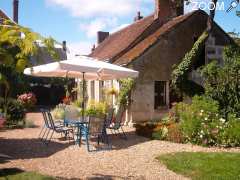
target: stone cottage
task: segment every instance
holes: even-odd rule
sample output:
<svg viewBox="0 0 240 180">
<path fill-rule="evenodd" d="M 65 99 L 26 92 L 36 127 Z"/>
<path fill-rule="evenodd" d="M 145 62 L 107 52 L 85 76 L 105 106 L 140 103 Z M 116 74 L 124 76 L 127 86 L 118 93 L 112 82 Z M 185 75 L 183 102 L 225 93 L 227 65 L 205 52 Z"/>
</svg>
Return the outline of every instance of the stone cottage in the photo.
<svg viewBox="0 0 240 180">
<path fill-rule="evenodd" d="M 140 72 L 139 76 L 136 80 L 136 85 L 132 93 L 132 104 L 126 120 L 134 123 L 135 122 L 157 119 L 161 117 L 163 111 L 168 111 L 170 104 L 174 99 L 171 97 L 170 88 L 171 74 L 173 69 L 173 65 L 180 63 L 186 53 L 192 49 L 194 43 L 206 28 L 208 15 L 203 11 L 200 10 L 184 14 L 184 1 L 176 6 L 171 0 L 155 0 L 155 12 L 147 17 L 143 18 L 139 12 L 134 19 L 134 23 L 110 35 L 108 32 L 98 32 L 98 46 L 94 48 L 90 56 L 103 61 L 107 61 L 111 63 L 131 68 Z M 209 37 L 205 45 L 205 50 L 202 54 L 203 60 L 200 65 L 207 63 L 212 59 L 217 59 L 221 63 L 223 49 L 225 45 L 232 43 L 232 39 L 215 23 L 212 37 Z M 99 88 L 103 87 L 103 82 L 91 82 L 89 85 L 90 92 L 97 100 L 101 99 Z"/>
</svg>

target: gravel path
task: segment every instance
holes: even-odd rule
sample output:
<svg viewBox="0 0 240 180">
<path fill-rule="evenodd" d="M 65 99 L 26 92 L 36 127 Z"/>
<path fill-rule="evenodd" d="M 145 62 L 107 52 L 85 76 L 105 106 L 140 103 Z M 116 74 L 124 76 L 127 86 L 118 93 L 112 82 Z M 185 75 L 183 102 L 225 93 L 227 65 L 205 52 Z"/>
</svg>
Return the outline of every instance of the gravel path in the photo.
<svg viewBox="0 0 240 180">
<path fill-rule="evenodd" d="M 111 137 L 111 141 L 113 145 L 113 150 L 109 151 L 101 151 L 88 153 L 85 146 L 79 147 L 67 142 L 56 139 L 60 136 L 56 135 L 54 141 L 47 147 L 37 139 L 42 121 L 41 117 L 39 113 L 28 113 L 28 119 L 34 120 L 35 124 L 39 126 L 37 128 L 14 130 L 0 131 L 0 154 L 5 154 L 14 157 L 9 161 L 0 162 L 0 169 L 3 168 L 16 167 L 28 171 L 36 171 L 45 174 L 70 179 L 72 178 L 77 179 L 139 179 L 187 179 L 182 176 L 176 174 L 169 170 L 155 159 L 158 155 L 166 153 L 188 151 L 194 152 L 199 151 L 209 152 L 222 151 L 240 152 L 240 149 L 230 149 L 206 148 L 185 144 L 179 144 L 161 141 L 151 141 L 145 138 L 135 135 L 133 129 L 127 129 L 128 133 L 128 141 L 122 140 L 114 136 Z"/>
</svg>

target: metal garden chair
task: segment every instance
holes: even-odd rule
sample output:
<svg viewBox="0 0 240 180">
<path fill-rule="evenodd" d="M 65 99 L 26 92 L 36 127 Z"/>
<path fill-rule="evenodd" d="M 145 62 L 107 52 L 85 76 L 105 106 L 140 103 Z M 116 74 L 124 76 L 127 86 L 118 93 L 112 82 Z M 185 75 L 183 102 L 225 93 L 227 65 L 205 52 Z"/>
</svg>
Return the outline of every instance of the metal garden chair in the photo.
<svg viewBox="0 0 240 180">
<path fill-rule="evenodd" d="M 127 140 L 127 136 L 123 129 L 123 121 L 122 121 L 125 109 L 123 106 L 120 106 L 120 107 L 116 115 L 116 118 L 114 122 L 112 122 L 108 127 L 107 125 L 107 129 L 110 129 L 112 133 L 117 134 L 115 135 L 119 135 L 126 140 Z M 121 131 L 123 132 L 120 132 Z"/>
<path fill-rule="evenodd" d="M 90 148 L 90 144 L 89 142 L 92 137 L 97 138 L 97 143 L 99 147 L 100 141 L 100 139 L 102 143 L 106 142 L 109 148 L 109 142 L 107 134 L 104 133 L 105 129 L 105 120 L 100 118 L 93 117 L 89 117 L 88 121 L 89 122 L 84 125 L 86 126 L 82 126 L 81 131 L 81 135 L 85 140 L 86 141 L 87 149 L 90 153 L 91 149 Z"/>
<path fill-rule="evenodd" d="M 49 134 L 50 129 L 50 125 L 47 117 L 46 110 L 42 109 L 40 109 L 41 112 L 43 116 L 44 123 L 42 128 L 39 134 L 39 138 L 42 140 L 44 140 L 45 135 L 47 135 Z M 47 140 L 47 136 L 46 137 Z"/>
<path fill-rule="evenodd" d="M 47 141 L 47 137 L 46 140 L 46 144 L 48 144 L 51 140 L 53 136 L 54 133 L 58 133 L 59 134 L 60 132 L 61 136 L 63 133 L 67 139 L 68 136 L 70 142 L 70 138 L 69 134 L 72 133 L 73 135 L 73 129 L 68 127 L 62 126 L 60 126 L 56 125 L 54 121 L 50 112 L 51 111 L 47 111 L 45 112 L 49 123 L 49 127 L 50 131 L 48 132 L 49 134 L 51 130 L 52 132 L 49 139 Z M 48 138 L 48 133 L 47 136 Z"/>
</svg>

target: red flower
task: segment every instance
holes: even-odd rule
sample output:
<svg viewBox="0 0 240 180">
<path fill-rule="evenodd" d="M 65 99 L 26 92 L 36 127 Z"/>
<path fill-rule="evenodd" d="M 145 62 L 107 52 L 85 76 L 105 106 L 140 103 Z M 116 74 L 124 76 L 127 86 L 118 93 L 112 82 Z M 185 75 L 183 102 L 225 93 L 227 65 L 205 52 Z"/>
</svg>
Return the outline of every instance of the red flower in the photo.
<svg viewBox="0 0 240 180">
<path fill-rule="evenodd" d="M 70 105 L 71 101 L 71 97 L 67 96 L 62 99 L 63 104 Z"/>
</svg>

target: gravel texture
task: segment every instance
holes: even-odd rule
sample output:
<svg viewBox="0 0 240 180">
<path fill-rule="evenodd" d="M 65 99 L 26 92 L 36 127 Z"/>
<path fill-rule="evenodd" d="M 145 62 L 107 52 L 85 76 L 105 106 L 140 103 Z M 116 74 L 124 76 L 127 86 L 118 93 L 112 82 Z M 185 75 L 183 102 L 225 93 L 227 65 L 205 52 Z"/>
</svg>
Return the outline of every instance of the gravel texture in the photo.
<svg viewBox="0 0 240 180">
<path fill-rule="evenodd" d="M 134 134 L 134 129 L 126 128 L 128 139 L 127 141 L 113 135 L 110 138 L 112 145 L 112 150 L 107 150 L 88 153 L 85 146 L 77 147 L 73 142 L 65 141 L 59 139 L 60 135 L 55 134 L 53 141 L 47 146 L 42 143 L 38 138 L 43 119 L 39 113 L 29 113 L 27 118 L 33 121 L 38 126 L 35 128 L 8 130 L 4 130 L 0 131 L 0 154 L 4 154 L 13 157 L 9 160 L 4 160 L 0 158 L 0 169 L 13 167 L 22 169 L 28 171 L 36 171 L 43 174 L 55 176 L 68 179 L 119 179 L 167 179 L 187 179 L 182 176 L 175 173 L 169 170 L 155 159 L 158 155 L 168 153 L 187 151 L 194 152 L 200 151 L 209 152 L 219 152 L 221 151 L 240 152 L 240 149 L 231 149 L 205 148 L 188 144 L 179 144 L 162 141 L 152 141 Z"/>
</svg>

